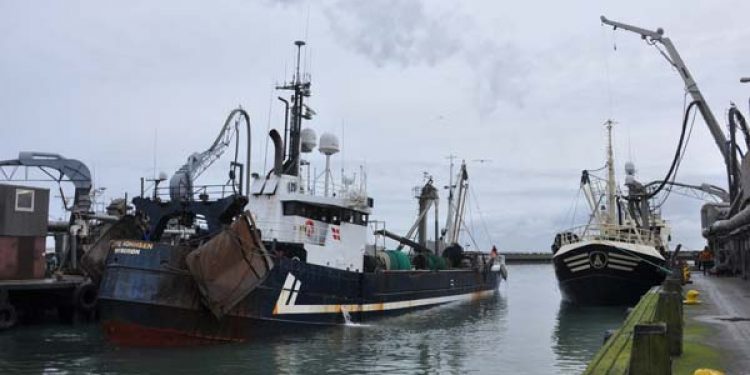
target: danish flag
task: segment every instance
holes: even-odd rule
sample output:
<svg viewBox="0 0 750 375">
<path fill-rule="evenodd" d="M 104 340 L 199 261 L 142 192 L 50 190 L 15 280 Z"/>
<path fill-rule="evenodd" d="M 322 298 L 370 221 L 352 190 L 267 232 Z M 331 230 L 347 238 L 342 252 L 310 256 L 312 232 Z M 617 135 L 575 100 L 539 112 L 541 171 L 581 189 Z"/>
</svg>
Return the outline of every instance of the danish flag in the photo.
<svg viewBox="0 0 750 375">
<path fill-rule="evenodd" d="M 332 232 L 332 238 L 335 240 L 340 240 L 340 228 L 336 227 L 333 227 L 331 228 Z"/>
</svg>

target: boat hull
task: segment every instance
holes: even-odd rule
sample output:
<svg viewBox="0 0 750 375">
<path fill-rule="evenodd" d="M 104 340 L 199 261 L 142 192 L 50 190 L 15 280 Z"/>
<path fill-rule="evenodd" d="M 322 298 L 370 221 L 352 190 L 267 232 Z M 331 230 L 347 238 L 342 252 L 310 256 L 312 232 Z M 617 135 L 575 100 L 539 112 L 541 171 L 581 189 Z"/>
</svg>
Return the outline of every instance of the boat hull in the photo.
<svg viewBox="0 0 750 375">
<path fill-rule="evenodd" d="M 434 271 L 380 271 L 365 273 L 341 270 L 283 258 L 274 259 L 275 266 L 260 285 L 251 292 L 223 317 L 217 318 L 202 304 L 200 291 L 189 273 L 169 267 L 170 248 L 158 245 L 153 252 L 143 252 L 137 255 L 121 254 L 108 260 L 107 270 L 101 285 L 99 301 L 105 335 L 114 343 L 139 346 L 170 346 L 239 341 L 316 326 L 361 322 L 380 316 L 399 313 L 456 301 L 482 298 L 496 292 L 500 280 L 499 273 L 486 267 L 470 269 Z"/>
<path fill-rule="evenodd" d="M 654 250 L 648 251 L 640 251 L 631 244 L 623 244 L 611 241 L 589 243 L 582 242 L 562 249 L 554 255 L 553 260 L 558 283 L 564 301 L 582 305 L 634 305 L 642 295 L 652 287 L 661 283 L 666 275 L 664 259 Z"/>
</svg>

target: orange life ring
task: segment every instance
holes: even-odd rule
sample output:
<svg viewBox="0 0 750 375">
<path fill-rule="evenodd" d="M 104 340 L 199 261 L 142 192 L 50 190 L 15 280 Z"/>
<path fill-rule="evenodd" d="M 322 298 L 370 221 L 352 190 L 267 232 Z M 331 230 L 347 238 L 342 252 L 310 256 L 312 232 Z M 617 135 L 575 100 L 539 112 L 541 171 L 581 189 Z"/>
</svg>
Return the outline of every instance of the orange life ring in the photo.
<svg viewBox="0 0 750 375">
<path fill-rule="evenodd" d="M 305 223 L 305 232 L 307 237 L 312 237 L 314 232 L 314 224 L 313 220 L 309 219 L 307 219 Z"/>
</svg>

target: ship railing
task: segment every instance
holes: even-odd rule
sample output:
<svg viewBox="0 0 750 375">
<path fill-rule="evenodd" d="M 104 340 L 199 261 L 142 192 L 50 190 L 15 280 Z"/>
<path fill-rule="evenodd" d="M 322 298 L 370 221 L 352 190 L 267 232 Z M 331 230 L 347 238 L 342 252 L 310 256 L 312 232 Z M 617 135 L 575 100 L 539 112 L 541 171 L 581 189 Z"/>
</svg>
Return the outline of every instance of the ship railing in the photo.
<svg viewBox="0 0 750 375">
<path fill-rule="evenodd" d="M 192 201 L 204 201 L 220 199 L 236 194 L 242 193 L 239 185 L 228 183 L 230 184 L 202 185 L 193 186 L 191 197 Z M 158 198 L 162 200 L 170 200 L 170 186 L 159 186 L 152 191 L 152 195 L 154 198 Z"/>
<path fill-rule="evenodd" d="M 571 244 L 586 240 L 615 241 L 644 244 L 653 244 L 657 242 L 658 236 L 653 232 L 647 229 L 637 228 L 629 226 L 606 224 L 589 224 L 568 229 L 560 234 L 560 241 L 561 245 Z"/>
<path fill-rule="evenodd" d="M 318 222 L 314 222 L 312 226 L 305 223 L 299 223 L 288 221 L 255 220 L 256 224 L 261 233 L 261 238 L 265 241 L 270 241 L 275 240 L 284 242 L 301 243 L 305 243 L 324 246 L 331 230 L 328 224 Z"/>
</svg>

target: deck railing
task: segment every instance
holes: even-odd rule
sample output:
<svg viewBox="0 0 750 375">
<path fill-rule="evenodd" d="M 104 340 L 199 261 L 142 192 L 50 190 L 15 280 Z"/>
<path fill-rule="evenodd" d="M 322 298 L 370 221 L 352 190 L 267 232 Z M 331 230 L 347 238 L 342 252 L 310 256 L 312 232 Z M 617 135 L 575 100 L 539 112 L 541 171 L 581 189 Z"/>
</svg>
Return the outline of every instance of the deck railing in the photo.
<svg viewBox="0 0 750 375">
<path fill-rule="evenodd" d="M 561 233 L 560 241 L 561 245 L 571 244 L 586 240 L 616 241 L 652 245 L 659 241 L 658 235 L 651 230 L 622 225 L 604 224 L 590 224 L 571 228 Z"/>
</svg>

